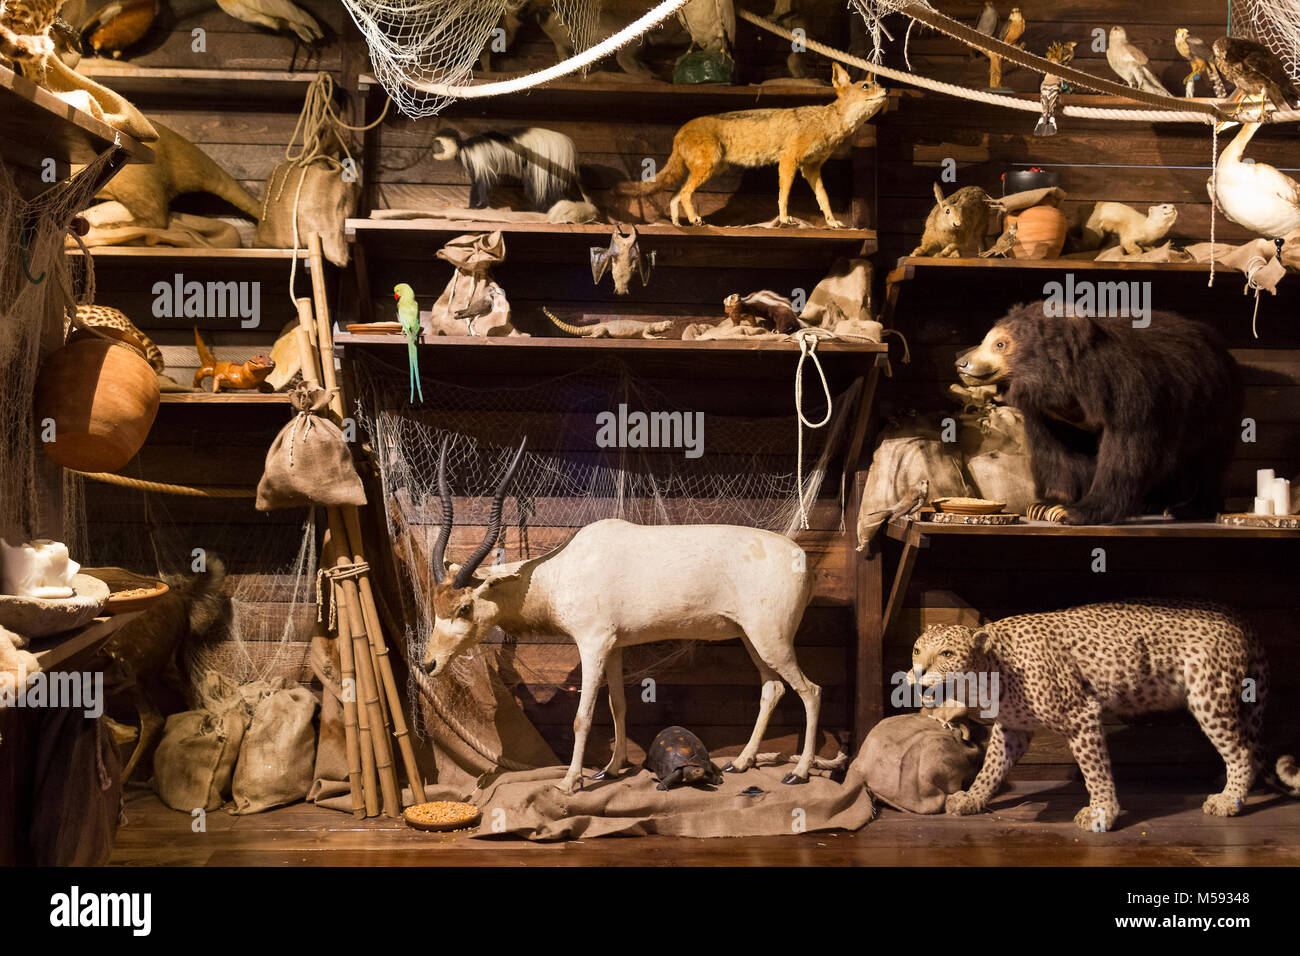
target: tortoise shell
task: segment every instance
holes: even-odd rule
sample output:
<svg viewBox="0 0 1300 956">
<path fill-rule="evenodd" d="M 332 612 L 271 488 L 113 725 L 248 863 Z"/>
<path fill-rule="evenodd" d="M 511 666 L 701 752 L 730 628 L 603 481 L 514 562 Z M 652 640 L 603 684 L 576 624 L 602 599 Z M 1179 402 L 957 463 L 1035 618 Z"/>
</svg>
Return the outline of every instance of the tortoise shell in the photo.
<svg viewBox="0 0 1300 956">
<path fill-rule="evenodd" d="M 722 772 L 711 761 L 707 749 L 697 736 L 680 726 L 671 726 L 658 734 L 647 752 L 645 767 L 655 775 L 659 781 L 658 789 L 665 790 L 683 784 L 705 783 L 719 786 L 723 781 Z"/>
</svg>

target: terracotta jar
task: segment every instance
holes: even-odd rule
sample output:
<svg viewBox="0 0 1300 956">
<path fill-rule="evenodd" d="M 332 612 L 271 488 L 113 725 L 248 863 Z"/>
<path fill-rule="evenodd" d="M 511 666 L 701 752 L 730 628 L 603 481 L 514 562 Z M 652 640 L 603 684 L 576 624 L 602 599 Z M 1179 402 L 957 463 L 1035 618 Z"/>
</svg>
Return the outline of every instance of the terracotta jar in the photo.
<svg viewBox="0 0 1300 956">
<path fill-rule="evenodd" d="M 1038 259 L 1053 258 L 1059 255 L 1063 247 L 1068 227 L 1068 220 L 1058 207 L 1051 205 L 1038 205 L 1022 210 L 1019 214 L 1007 216 L 1008 224 L 1017 223 L 1016 240 L 1012 250 L 1012 257 L 1019 259 Z"/>
<path fill-rule="evenodd" d="M 34 405 L 38 437 L 45 433 L 47 419 L 54 422 L 54 440 L 41 442 L 48 458 L 68 469 L 90 472 L 113 472 L 125 466 L 142 446 L 154 422 L 161 401 L 156 373 L 145 359 L 129 347 L 94 337 L 73 342 L 49 354 L 37 380 Z"/>
</svg>

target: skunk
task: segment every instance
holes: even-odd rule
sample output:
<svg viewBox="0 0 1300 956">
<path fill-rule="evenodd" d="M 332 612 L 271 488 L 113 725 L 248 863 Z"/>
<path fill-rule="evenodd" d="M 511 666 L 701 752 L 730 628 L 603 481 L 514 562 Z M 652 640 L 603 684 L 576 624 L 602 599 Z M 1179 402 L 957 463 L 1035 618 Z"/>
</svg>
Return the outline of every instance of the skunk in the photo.
<svg viewBox="0 0 1300 956">
<path fill-rule="evenodd" d="M 494 185 L 504 179 L 516 179 L 522 184 L 531 210 L 545 212 L 575 191 L 582 192 L 579 182 L 576 147 L 569 137 L 549 129 L 532 127 L 514 131 L 490 131 L 465 139 L 453 129 L 444 131 L 434 138 L 439 149 L 433 157 L 440 160 L 458 160 L 471 179 L 469 208 L 478 209 L 488 207 Z"/>
</svg>

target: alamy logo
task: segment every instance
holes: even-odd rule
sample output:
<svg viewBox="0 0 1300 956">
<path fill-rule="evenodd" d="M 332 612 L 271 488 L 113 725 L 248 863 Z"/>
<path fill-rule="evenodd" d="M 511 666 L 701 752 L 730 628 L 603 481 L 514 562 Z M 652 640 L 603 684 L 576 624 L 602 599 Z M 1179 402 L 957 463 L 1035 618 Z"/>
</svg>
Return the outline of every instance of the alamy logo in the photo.
<svg viewBox="0 0 1300 956">
<path fill-rule="evenodd" d="M 72 928 L 85 927 L 102 928 L 121 927 L 130 928 L 136 937 L 148 936 L 151 931 L 151 893 L 84 893 L 74 884 L 67 893 L 56 893 L 51 898 L 50 925 L 57 928 Z"/>
<path fill-rule="evenodd" d="M 152 310 L 155 318 L 240 318 L 243 329 L 256 328 L 260 323 L 260 281 L 243 282 L 235 281 L 224 282 L 212 281 L 207 282 L 185 281 L 184 275 L 177 273 L 171 282 L 161 281 L 154 284 L 152 291 L 154 298 Z"/>
<path fill-rule="evenodd" d="M 1097 317 L 1132 318 L 1133 328 L 1145 328 L 1150 325 L 1151 303 L 1151 283 L 1135 281 L 1123 282 L 1096 282 L 1088 280 L 1076 281 L 1073 273 L 1066 273 L 1064 283 L 1053 281 L 1046 283 L 1043 288 L 1045 316 L 1049 318 Z"/>
<path fill-rule="evenodd" d="M 898 709 L 932 708 L 945 704 L 955 704 L 976 711 L 984 718 L 993 718 L 997 716 L 1000 693 L 1000 680 L 998 671 L 987 672 L 946 673 L 929 678 L 915 671 L 900 671 L 893 674 L 891 679 L 894 689 L 891 694 L 891 704 Z"/>
<path fill-rule="evenodd" d="M 692 459 L 699 458 L 703 453 L 704 412 L 629 412 L 626 404 L 620 404 L 617 411 L 604 411 L 596 415 L 597 434 L 596 445 L 602 448 L 681 448 L 685 450 L 685 458 Z"/>
<path fill-rule="evenodd" d="M 20 686 L 6 685 L 0 688 L 0 708 L 63 708 L 82 711 L 86 719 L 96 719 L 104 713 L 104 678 L 102 672 L 52 672 L 40 671 L 28 677 L 26 684 Z"/>
</svg>

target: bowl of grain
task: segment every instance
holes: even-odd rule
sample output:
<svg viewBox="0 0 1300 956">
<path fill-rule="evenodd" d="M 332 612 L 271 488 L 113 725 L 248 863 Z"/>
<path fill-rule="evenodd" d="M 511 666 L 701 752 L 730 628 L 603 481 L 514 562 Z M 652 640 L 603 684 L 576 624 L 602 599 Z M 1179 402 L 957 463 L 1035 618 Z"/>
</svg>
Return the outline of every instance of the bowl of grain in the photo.
<svg viewBox="0 0 1300 956">
<path fill-rule="evenodd" d="M 81 572 L 107 583 L 110 591 L 104 614 L 115 615 L 143 610 L 162 598 L 169 590 L 168 584 L 154 577 L 140 574 L 119 567 L 83 568 Z"/>
<path fill-rule="evenodd" d="M 450 801 L 434 801 L 412 805 L 404 810 L 403 816 L 407 825 L 414 829 L 433 832 L 438 832 L 465 829 L 476 825 L 482 816 L 479 808 L 470 803 Z"/>
<path fill-rule="evenodd" d="M 942 512 L 965 515 L 991 515 L 1000 513 L 1006 508 L 1006 503 L 979 498 L 963 497 L 946 497 L 933 500 L 933 504 L 936 509 Z"/>
</svg>

